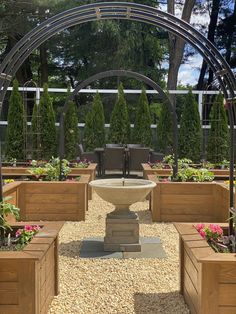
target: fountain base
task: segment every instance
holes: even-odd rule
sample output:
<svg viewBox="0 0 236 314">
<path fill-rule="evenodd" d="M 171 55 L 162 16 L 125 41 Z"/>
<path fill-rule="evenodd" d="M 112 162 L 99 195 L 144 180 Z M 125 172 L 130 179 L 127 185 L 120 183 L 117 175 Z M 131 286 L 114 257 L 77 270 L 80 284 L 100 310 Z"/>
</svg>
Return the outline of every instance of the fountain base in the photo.
<svg viewBox="0 0 236 314">
<path fill-rule="evenodd" d="M 134 216 L 130 211 L 130 215 L 125 216 L 121 215 L 119 219 L 118 216 L 112 217 L 108 213 L 106 220 L 106 234 L 104 238 L 104 251 L 113 252 L 141 252 L 141 245 L 139 239 L 139 219 L 137 215 Z"/>
</svg>

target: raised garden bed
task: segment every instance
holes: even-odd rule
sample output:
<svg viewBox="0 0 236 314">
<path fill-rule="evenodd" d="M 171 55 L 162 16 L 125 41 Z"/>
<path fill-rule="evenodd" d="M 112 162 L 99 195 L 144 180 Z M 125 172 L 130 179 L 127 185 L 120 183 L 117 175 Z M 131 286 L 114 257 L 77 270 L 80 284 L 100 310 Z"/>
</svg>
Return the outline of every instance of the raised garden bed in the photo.
<svg viewBox="0 0 236 314">
<path fill-rule="evenodd" d="M 174 224 L 180 236 L 180 291 L 183 295 L 185 300 L 189 307 L 192 314 L 232 314 L 236 313 L 236 258 L 235 253 L 215 253 L 213 250 L 192 225 L 193 224 Z M 225 224 L 221 224 L 222 228 Z"/>
<path fill-rule="evenodd" d="M 143 171 L 143 175 L 146 180 L 148 176 L 154 174 L 152 175 L 167 177 L 172 175 L 172 169 L 157 169 L 151 168 L 151 166 L 147 163 L 143 163 L 145 164 L 142 164 Z M 227 178 L 229 177 L 229 169 L 209 169 L 209 171 L 213 173 L 216 179 Z"/>
<path fill-rule="evenodd" d="M 32 177 L 32 176 L 29 172 L 30 167 L 15 167 L 11 166 L 13 167 L 2 167 L 2 173 L 3 177 L 7 178 L 16 177 L 20 176 L 19 177 L 23 176 Z M 96 175 L 96 170 L 97 164 L 95 163 L 90 163 L 87 168 L 71 168 L 71 171 L 68 176 L 72 176 L 89 175 L 89 182 L 95 179 Z M 92 198 L 92 189 L 89 185 L 88 190 L 88 199 L 91 200 Z"/>
<path fill-rule="evenodd" d="M 224 222 L 228 219 L 229 199 L 229 191 L 227 185 L 214 182 L 159 182 L 156 175 L 148 175 L 148 179 L 155 182 L 157 186 L 151 191 L 150 206 L 153 221 L 158 222 Z"/>
<path fill-rule="evenodd" d="M 62 221 L 54 223 L 42 223 L 41 225 L 42 229 L 34 237 L 21 251 L 0 251 L 0 313 L 5 314 L 21 313 L 36 314 L 47 313 L 50 304 L 54 296 L 59 294 L 58 273 L 58 234 L 63 225 Z M 24 225 L 24 223 L 13 224 L 18 227 Z"/>
<path fill-rule="evenodd" d="M 12 200 L 16 206 L 20 208 L 20 219 L 24 221 L 34 221 L 38 220 L 51 221 L 78 221 L 85 220 L 85 213 L 88 208 L 88 201 L 87 194 L 88 184 L 90 177 L 89 175 L 81 175 L 80 180 L 73 182 L 64 181 L 60 182 L 53 181 L 49 182 L 39 181 L 20 181 L 11 183 L 3 187 L 4 196 L 8 195 L 13 196 Z"/>
</svg>

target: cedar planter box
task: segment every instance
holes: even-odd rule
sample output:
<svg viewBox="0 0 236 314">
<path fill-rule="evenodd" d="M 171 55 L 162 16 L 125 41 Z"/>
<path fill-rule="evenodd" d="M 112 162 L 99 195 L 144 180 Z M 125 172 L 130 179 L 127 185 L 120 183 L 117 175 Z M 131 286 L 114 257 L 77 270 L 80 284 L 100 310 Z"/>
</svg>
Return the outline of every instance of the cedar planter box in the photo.
<svg viewBox="0 0 236 314">
<path fill-rule="evenodd" d="M 143 171 L 143 175 L 146 180 L 148 176 L 149 175 L 153 175 L 167 177 L 172 175 L 172 169 L 154 169 L 147 163 L 143 163 L 145 164 L 142 164 Z M 229 169 L 209 169 L 209 171 L 213 173 L 216 179 L 224 178 L 228 178 L 229 176 Z"/>
<path fill-rule="evenodd" d="M 215 253 L 213 250 L 192 225 L 188 224 L 174 224 L 179 233 L 180 239 L 180 291 L 183 295 L 185 300 L 189 307 L 192 314 L 236 314 L 236 256 L 232 253 Z"/>
<path fill-rule="evenodd" d="M 11 166 L 13 167 L 2 167 L 2 173 L 3 177 L 11 177 L 24 176 L 28 176 L 28 177 L 32 176 L 29 172 L 30 167 L 15 167 Z M 67 176 L 74 176 L 89 175 L 89 182 L 95 179 L 96 175 L 96 169 L 97 165 L 96 163 L 92 163 L 86 168 L 71 168 L 71 171 L 69 175 Z M 91 200 L 92 198 L 92 189 L 89 185 L 88 187 L 88 199 Z"/>
<path fill-rule="evenodd" d="M 0 251 L 0 313 L 5 314 L 11 314 L 15 313 L 24 314 L 46 314 L 53 297 L 59 293 L 58 274 L 58 234 L 64 223 L 42 223 L 42 229 L 22 251 L 10 251 L 6 252 Z M 26 225 L 23 223 L 17 223 L 13 226 L 21 226 Z"/>
<path fill-rule="evenodd" d="M 229 191 L 226 185 L 215 182 L 159 182 L 156 175 L 148 175 L 148 179 L 155 182 L 157 186 L 151 191 L 150 206 L 153 221 L 158 222 L 207 222 L 211 221 L 218 222 L 224 222 L 228 219 L 229 199 Z"/>
<path fill-rule="evenodd" d="M 14 182 L 8 185 L 4 186 L 4 195 L 14 195 L 14 202 L 16 206 L 20 208 L 20 219 L 23 221 L 35 221 L 39 220 L 48 221 L 78 221 L 85 220 L 85 213 L 88 208 L 87 188 L 90 176 L 88 175 L 82 175 L 79 181 L 70 182 L 66 181 L 61 182 L 25 181 Z"/>
</svg>

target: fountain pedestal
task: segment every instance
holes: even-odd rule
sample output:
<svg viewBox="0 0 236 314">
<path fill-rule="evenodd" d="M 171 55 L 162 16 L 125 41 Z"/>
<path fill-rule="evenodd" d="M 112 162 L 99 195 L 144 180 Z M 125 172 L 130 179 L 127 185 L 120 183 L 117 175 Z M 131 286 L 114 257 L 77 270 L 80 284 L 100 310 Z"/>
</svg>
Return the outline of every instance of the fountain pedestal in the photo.
<svg viewBox="0 0 236 314">
<path fill-rule="evenodd" d="M 104 251 L 119 252 L 141 252 L 141 246 L 139 238 L 139 219 L 136 213 L 130 211 L 129 206 L 136 202 L 143 201 L 150 191 L 157 185 L 151 181 L 139 179 L 103 179 L 101 180 L 94 180 L 89 183 L 101 198 L 115 206 L 115 210 L 107 215 L 106 220 L 106 233 L 104 239 Z"/>
<path fill-rule="evenodd" d="M 141 245 L 139 239 L 139 219 L 137 214 L 131 211 L 127 208 L 117 207 L 116 205 L 116 209 L 111 213 L 107 214 L 106 221 L 106 231 L 104 239 L 104 251 L 110 251 L 115 252 L 119 251 L 124 252 L 132 252 L 141 251 Z"/>
</svg>

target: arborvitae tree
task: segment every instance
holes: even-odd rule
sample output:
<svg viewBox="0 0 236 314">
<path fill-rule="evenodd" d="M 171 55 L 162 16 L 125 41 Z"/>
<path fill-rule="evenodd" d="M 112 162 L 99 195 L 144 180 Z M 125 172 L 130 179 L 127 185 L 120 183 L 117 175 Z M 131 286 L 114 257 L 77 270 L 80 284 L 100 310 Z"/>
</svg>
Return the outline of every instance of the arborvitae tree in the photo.
<svg viewBox="0 0 236 314">
<path fill-rule="evenodd" d="M 43 89 L 43 93 L 41 97 L 38 110 L 39 110 L 39 130 L 41 141 L 42 158 L 49 159 L 57 153 L 56 151 L 57 143 L 57 136 L 55 122 L 55 116 L 51 99 L 48 93 L 48 88 L 47 84 L 44 84 Z"/>
<path fill-rule="evenodd" d="M 32 142 L 32 158 L 35 159 L 39 159 L 41 156 L 40 149 L 41 137 L 39 127 L 39 114 L 38 109 L 39 111 L 39 105 L 35 103 L 34 106 L 32 116 L 31 124 Z"/>
<path fill-rule="evenodd" d="M 65 117 L 65 153 L 66 159 L 71 160 L 72 160 L 76 159 L 77 155 L 78 135 L 79 135 L 78 130 L 78 111 L 76 106 L 74 102 L 70 101 L 68 105 L 68 108 Z"/>
<path fill-rule="evenodd" d="M 190 90 L 186 97 L 185 101 L 182 115 L 180 120 L 179 139 L 179 154 L 180 158 L 187 158 L 192 160 L 197 163 L 200 159 L 201 151 L 201 126 L 199 113 L 198 109 L 198 105 L 195 99 L 191 89 Z"/>
<path fill-rule="evenodd" d="M 93 112 L 91 111 L 89 111 L 86 116 L 85 123 L 83 139 L 83 143 L 84 141 L 86 151 L 90 151 L 94 149 L 94 132 L 93 125 L 94 127 L 93 118 Z"/>
<path fill-rule="evenodd" d="M 214 163 L 218 163 L 223 161 L 223 159 L 229 159 L 229 134 L 227 118 L 226 112 L 223 103 L 224 99 L 222 94 L 218 94 L 216 98 L 211 109 L 210 118 L 210 123 L 211 127 L 209 133 L 208 143 L 207 148 L 207 160 L 208 160 Z"/>
<path fill-rule="evenodd" d="M 109 138 L 112 143 L 117 143 L 126 144 L 129 142 L 130 136 L 130 124 L 127 106 L 124 94 L 123 87 L 122 83 L 121 83 L 118 88 L 118 98 L 111 115 L 110 124 L 110 134 Z"/>
<path fill-rule="evenodd" d="M 17 80 L 13 80 L 13 89 L 10 97 L 8 113 L 8 118 L 7 116 L 8 124 L 6 134 L 6 146 L 5 155 L 7 159 L 15 158 L 18 160 L 24 160 L 24 128 L 26 128 L 26 121 L 24 115 L 24 108 L 22 98 L 18 90 L 19 86 Z"/>
<path fill-rule="evenodd" d="M 161 111 L 157 127 L 158 151 L 159 150 L 164 153 L 169 154 L 169 153 L 168 149 L 173 146 L 173 123 L 171 113 L 167 103 L 163 103 L 161 107 Z"/>
<path fill-rule="evenodd" d="M 94 98 L 92 108 L 93 116 L 93 120 L 94 140 L 94 148 L 99 147 L 103 147 L 105 143 L 105 128 L 104 124 L 105 124 L 104 110 L 100 95 L 97 92 Z"/>
<path fill-rule="evenodd" d="M 135 143 L 139 143 L 144 145 L 150 147 L 152 143 L 151 120 L 151 118 L 150 111 L 145 89 L 143 88 L 141 93 L 136 111 L 134 126 L 133 133 L 133 142 Z"/>
</svg>

